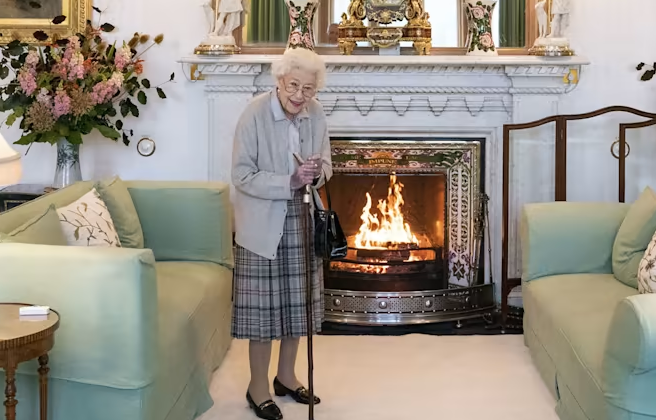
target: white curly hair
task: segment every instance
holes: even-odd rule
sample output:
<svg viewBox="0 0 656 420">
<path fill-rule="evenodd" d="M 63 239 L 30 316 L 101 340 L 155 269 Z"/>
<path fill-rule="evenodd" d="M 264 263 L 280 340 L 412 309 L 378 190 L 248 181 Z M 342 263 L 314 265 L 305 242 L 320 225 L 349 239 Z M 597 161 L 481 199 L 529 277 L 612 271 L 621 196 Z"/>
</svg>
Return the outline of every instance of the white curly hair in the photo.
<svg viewBox="0 0 656 420">
<path fill-rule="evenodd" d="M 316 80 L 316 85 L 317 89 L 322 89 L 325 85 L 326 69 L 325 64 L 321 57 L 313 51 L 303 48 L 288 48 L 280 59 L 272 63 L 272 75 L 277 79 L 281 79 L 292 71 L 297 69 L 306 72 L 315 74 Z"/>
</svg>

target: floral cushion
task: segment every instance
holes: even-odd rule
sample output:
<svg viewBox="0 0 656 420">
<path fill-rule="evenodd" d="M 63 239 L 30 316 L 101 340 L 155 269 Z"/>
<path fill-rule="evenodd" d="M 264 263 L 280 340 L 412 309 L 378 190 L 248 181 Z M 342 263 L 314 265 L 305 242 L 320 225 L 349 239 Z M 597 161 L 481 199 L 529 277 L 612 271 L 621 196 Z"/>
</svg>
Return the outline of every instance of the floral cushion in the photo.
<svg viewBox="0 0 656 420">
<path fill-rule="evenodd" d="M 639 293 L 656 293 L 656 232 L 652 238 L 640 262 L 638 272 L 638 287 Z"/>
<path fill-rule="evenodd" d="M 69 245 L 82 246 L 122 247 L 112 219 L 106 205 L 95 188 L 93 189 L 80 198 L 76 201 L 64 207 L 58 208 L 57 211 L 61 225 Z"/>
<path fill-rule="evenodd" d="M 617 280 L 636 289 L 638 281 L 637 276 L 640 262 L 656 229 L 656 191 L 647 186 L 630 207 L 617 233 L 612 250 L 612 265 L 613 273 Z"/>
</svg>

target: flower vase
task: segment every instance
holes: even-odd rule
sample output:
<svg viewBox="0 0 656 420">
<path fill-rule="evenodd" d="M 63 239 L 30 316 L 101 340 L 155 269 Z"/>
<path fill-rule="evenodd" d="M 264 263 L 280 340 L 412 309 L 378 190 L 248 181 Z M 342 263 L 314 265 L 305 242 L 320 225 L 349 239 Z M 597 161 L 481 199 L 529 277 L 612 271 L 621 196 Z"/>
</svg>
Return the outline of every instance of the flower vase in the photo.
<svg viewBox="0 0 656 420">
<path fill-rule="evenodd" d="M 492 31 L 492 19 L 494 10 L 498 0 L 463 0 L 468 24 L 467 51 L 467 55 L 490 55 L 497 56 L 498 52 L 493 40 Z"/>
<path fill-rule="evenodd" d="M 313 34 L 314 19 L 319 2 L 319 0 L 285 0 L 289 11 L 290 23 L 290 33 L 287 46 L 288 49 L 302 48 L 314 50 L 314 32 Z"/>
<path fill-rule="evenodd" d="M 57 161 L 54 179 L 52 187 L 55 189 L 63 188 L 82 180 L 79 156 L 79 144 L 72 144 L 64 138 L 57 141 Z"/>
</svg>

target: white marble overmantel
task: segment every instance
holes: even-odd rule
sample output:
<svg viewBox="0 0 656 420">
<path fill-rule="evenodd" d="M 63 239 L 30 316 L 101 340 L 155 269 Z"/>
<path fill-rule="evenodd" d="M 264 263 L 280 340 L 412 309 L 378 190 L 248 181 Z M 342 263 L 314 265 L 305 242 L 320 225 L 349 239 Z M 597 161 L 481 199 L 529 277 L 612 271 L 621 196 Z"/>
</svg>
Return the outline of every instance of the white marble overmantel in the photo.
<svg viewBox="0 0 656 420">
<path fill-rule="evenodd" d="M 552 58 L 524 56 L 471 57 L 467 56 L 428 56 L 322 55 L 327 67 L 326 87 L 317 94 L 328 116 L 331 135 L 362 135 L 382 137 L 415 137 L 486 138 L 485 175 L 485 190 L 490 197 L 490 225 L 492 252 L 492 274 L 495 283 L 500 286 L 501 274 L 502 214 L 502 124 L 527 122 L 558 113 L 558 104 L 563 96 L 575 89 L 584 67 L 590 62 L 579 56 Z M 179 61 L 203 74 L 207 103 L 198 105 L 197 113 L 205 113 L 207 120 L 208 179 L 230 182 L 232 141 L 237 119 L 255 94 L 271 89 L 275 84 L 269 70 L 271 63 L 280 57 L 275 55 L 236 55 L 222 58 L 184 57 Z M 547 169 L 540 172 L 529 166 L 523 169 L 512 166 L 512 181 L 510 239 L 510 275 L 519 274 L 520 255 L 516 239 L 517 214 L 522 204 L 540 197 L 547 201 L 553 198 L 552 173 Z M 526 136 L 524 146 L 513 152 L 513 157 L 525 159 L 552 159 L 553 153 L 548 146 L 553 140 L 553 131 L 535 130 Z M 496 288 L 498 299 L 500 287 Z"/>
</svg>

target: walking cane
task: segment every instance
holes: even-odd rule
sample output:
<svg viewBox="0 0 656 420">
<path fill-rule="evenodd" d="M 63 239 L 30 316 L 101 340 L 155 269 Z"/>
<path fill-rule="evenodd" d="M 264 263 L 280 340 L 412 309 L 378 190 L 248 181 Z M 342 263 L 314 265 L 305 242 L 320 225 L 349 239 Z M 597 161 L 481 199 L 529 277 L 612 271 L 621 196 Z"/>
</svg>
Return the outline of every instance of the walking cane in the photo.
<svg viewBox="0 0 656 420">
<path fill-rule="evenodd" d="M 304 228 L 305 234 L 305 256 L 306 278 L 306 307 L 307 329 L 308 332 L 307 339 L 308 375 L 309 406 L 308 419 L 314 420 L 314 398 L 313 375 L 313 307 L 312 303 L 313 299 L 312 286 L 312 257 L 313 253 L 311 247 L 312 234 L 310 209 L 311 195 L 311 187 L 307 184 L 303 199 L 305 212 L 305 224 Z"/>
<path fill-rule="evenodd" d="M 308 377 L 309 407 L 308 414 L 308 420 L 314 420 L 314 396 L 313 373 L 313 338 L 312 334 L 313 318 L 313 312 L 312 303 L 313 299 L 312 286 L 312 265 L 313 251 L 311 245 L 312 241 L 311 216 L 310 212 L 311 208 L 312 193 L 310 185 L 306 185 L 303 197 L 303 208 L 302 227 L 305 237 L 304 243 L 305 259 L 306 295 L 306 309 L 307 339 Z M 294 157 L 302 164 L 303 160 L 295 152 Z"/>
</svg>

